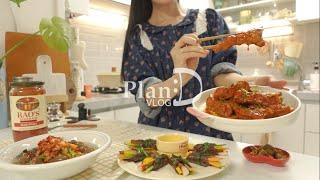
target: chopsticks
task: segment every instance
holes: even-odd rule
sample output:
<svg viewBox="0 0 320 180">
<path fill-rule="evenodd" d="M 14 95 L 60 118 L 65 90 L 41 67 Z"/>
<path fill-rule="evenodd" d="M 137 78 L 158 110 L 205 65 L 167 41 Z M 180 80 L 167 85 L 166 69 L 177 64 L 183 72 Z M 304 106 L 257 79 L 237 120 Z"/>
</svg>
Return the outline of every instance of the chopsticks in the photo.
<svg viewBox="0 0 320 180">
<path fill-rule="evenodd" d="M 233 34 L 229 33 L 231 34 L 224 34 L 215 36 L 211 36 L 202 38 L 199 38 L 199 41 L 200 43 L 212 40 L 219 39 L 232 35 L 235 35 Z"/>
<path fill-rule="evenodd" d="M 237 33 L 230 33 L 228 34 L 224 34 L 215 36 L 211 36 L 202 38 L 199 38 L 199 43 L 202 44 L 200 43 L 208 41 L 213 40 L 220 39 L 231 35 L 235 35 Z M 212 49 L 215 45 L 210 45 L 206 46 L 201 46 L 205 49 L 208 50 Z"/>
<path fill-rule="evenodd" d="M 215 47 L 217 45 L 209 45 L 207 46 L 202 46 L 203 49 L 208 50 L 212 50 L 214 46 Z"/>
<path fill-rule="evenodd" d="M 230 36 L 239 34 L 237 33 L 229 33 L 227 34 L 223 34 L 215 36 L 203 37 L 205 38 L 199 38 L 199 42 L 200 44 L 204 42 L 212 40 L 220 39 Z M 209 45 L 205 46 L 202 46 L 203 48 L 207 50 L 215 48 L 218 45 Z M 267 28 L 264 28 L 260 27 L 262 28 L 257 28 L 252 30 L 246 31 L 248 32 L 256 30 L 263 30 Z"/>
</svg>

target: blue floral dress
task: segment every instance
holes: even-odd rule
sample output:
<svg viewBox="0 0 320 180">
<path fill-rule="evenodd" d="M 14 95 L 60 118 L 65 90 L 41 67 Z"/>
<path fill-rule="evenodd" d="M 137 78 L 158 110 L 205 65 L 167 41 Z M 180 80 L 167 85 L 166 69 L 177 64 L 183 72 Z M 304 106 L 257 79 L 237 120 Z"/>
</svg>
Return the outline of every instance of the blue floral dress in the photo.
<svg viewBox="0 0 320 180">
<path fill-rule="evenodd" d="M 186 111 L 186 108 L 192 105 L 182 106 L 163 106 L 156 108 L 150 108 L 143 97 L 139 99 L 140 92 L 144 92 L 146 88 L 152 85 L 166 80 L 172 76 L 174 67 L 170 52 L 176 41 L 180 39 L 185 34 L 196 32 L 197 26 L 199 21 L 197 20 L 200 16 L 199 10 L 189 10 L 184 19 L 179 23 L 175 25 L 161 26 L 154 26 L 147 22 L 136 26 L 129 41 L 130 47 L 126 57 L 123 61 L 124 80 L 136 82 L 136 87 L 130 86 L 132 94 L 136 95 L 136 99 L 141 109 L 139 116 L 138 122 L 143 124 L 199 134 L 226 139 L 233 140 L 232 135 L 209 127 L 203 124 L 193 116 Z M 200 59 L 196 72 L 200 75 L 202 80 L 203 90 L 209 89 L 215 87 L 213 83 L 213 77 L 219 74 L 233 72 L 240 73 L 235 67 L 237 56 L 236 49 L 232 48 L 226 51 L 217 53 L 211 53 L 205 58 Z M 206 30 L 198 37 L 203 37 L 229 33 L 229 29 L 221 16 L 215 10 L 207 9 L 204 13 L 206 26 Z M 182 88 L 182 99 L 188 99 L 196 96 L 200 90 L 200 84 L 194 77 Z M 207 45 L 217 43 L 217 41 L 207 42 Z M 143 82 L 143 86 L 139 86 L 138 82 Z M 141 37 L 148 37 L 147 41 Z M 173 98 L 178 99 L 179 97 Z"/>
</svg>

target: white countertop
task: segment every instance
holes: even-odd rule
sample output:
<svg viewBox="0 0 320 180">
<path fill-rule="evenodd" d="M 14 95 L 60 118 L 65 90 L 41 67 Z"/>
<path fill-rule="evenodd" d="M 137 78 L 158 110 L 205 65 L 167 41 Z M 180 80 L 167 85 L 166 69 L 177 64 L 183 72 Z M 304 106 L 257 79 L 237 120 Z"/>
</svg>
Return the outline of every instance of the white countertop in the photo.
<svg viewBox="0 0 320 180">
<path fill-rule="evenodd" d="M 303 91 L 296 91 L 296 93 L 295 93 L 297 96 L 298 97 L 303 101 L 312 101 L 319 102 L 320 98 L 320 96 L 319 91 L 301 90 Z"/>
<path fill-rule="evenodd" d="M 319 158 L 298 153 L 290 152 L 291 158 L 285 167 L 274 167 L 269 165 L 252 163 L 247 161 L 242 154 L 242 149 L 249 144 L 247 144 L 225 140 L 193 134 L 189 134 L 190 140 L 195 139 L 199 139 L 204 142 L 212 142 L 226 144 L 230 150 L 230 156 L 231 164 L 225 171 L 213 177 L 207 178 L 207 180 L 211 179 L 220 180 L 233 180 L 237 179 L 250 180 L 302 180 L 304 179 L 309 180 L 319 180 Z M 106 120 L 97 121 L 98 127 L 96 130 L 105 132 L 109 134 L 115 147 L 114 147 L 106 151 L 112 151 L 113 155 L 117 154 L 119 150 L 117 144 L 122 144 L 126 140 L 134 138 L 142 138 L 153 137 L 160 134 L 172 132 L 172 130 L 165 129 L 142 125 L 120 121 Z M 112 171 L 111 175 L 106 177 L 105 179 L 134 180 L 138 180 L 138 178 L 126 173 L 122 173 L 116 165 L 116 160 L 112 159 L 113 162 L 116 169 Z M 11 131 L 9 128 L 0 130 L 0 142 L 12 137 Z M 63 128 L 54 130 L 57 131 L 66 130 Z M 96 171 L 91 173 L 97 173 Z M 1 170 L 0 175 L 1 177 Z"/>
<path fill-rule="evenodd" d="M 98 113 L 112 110 L 130 107 L 135 106 L 137 106 L 134 96 L 130 94 L 127 97 L 124 93 L 116 94 L 105 94 L 93 93 L 93 94 L 92 98 L 89 98 L 82 101 L 76 101 L 73 105 L 71 110 L 73 111 L 77 111 L 78 109 L 77 105 L 80 103 L 84 103 L 85 104 L 87 108 L 91 109 L 92 113 Z"/>
</svg>

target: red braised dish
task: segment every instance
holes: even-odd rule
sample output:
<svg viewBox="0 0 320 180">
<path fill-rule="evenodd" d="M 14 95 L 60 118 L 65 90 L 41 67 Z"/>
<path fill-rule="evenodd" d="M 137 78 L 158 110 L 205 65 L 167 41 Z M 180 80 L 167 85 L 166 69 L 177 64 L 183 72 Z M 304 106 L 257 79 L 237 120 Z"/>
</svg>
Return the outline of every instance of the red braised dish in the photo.
<svg viewBox="0 0 320 180">
<path fill-rule="evenodd" d="M 255 145 L 257 146 L 249 146 L 243 149 L 243 153 L 247 160 L 256 163 L 266 163 L 271 165 L 280 167 L 285 166 L 285 165 L 288 161 L 290 156 L 288 152 L 278 148 L 276 148 L 268 144 L 261 146 Z"/>
<path fill-rule="evenodd" d="M 209 114 L 216 115 L 222 117 L 237 119 L 264 119 L 278 117 L 289 113 L 293 111 L 293 108 L 283 103 L 282 93 L 267 93 L 257 92 L 253 90 L 247 81 L 241 81 L 229 87 L 222 87 L 215 90 L 207 99 L 205 112 Z"/>
</svg>

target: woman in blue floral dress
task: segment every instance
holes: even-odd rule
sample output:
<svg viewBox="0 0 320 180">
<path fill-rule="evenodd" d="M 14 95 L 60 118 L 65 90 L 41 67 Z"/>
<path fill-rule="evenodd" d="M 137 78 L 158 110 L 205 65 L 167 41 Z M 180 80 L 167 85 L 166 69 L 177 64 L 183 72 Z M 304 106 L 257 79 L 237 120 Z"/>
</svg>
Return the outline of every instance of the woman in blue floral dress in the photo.
<svg viewBox="0 0 320 180">
<path fill-rule="evenodd" d="M 234 47 L 226 51 L 216 53 L 203 49 L 198 42 L 198 38 L 229 33 L 229 30 L 222 16 L 212 9 L 208 9 L 204 11 L 194 10 L 182 10 L 177 0 L 132 0 L 131 5 L 129 21 L 124 48 L 122 67 L 122 75 L 124 80 L 128 82 L 129 88 L 132 94 L 134 94 L 141 110 L 138 121 L 140 123 L 165 128 L 205 135 L 231 140 L 233 139 L 231 134 L 208 127 L 200 122 L 197 118 L 187 112 L 187 107 L 191 106 L 190 104 L 182 105 L 174 105 L 173 101 L 181 99 L 189 99 L 195 97 L 201 90 L 200 83 L 203 91 L 217 86 L 228 86 L 240 80 L 254 80 L 256 83 L 266 85 L 274 85 L 270 78 L 266 77 L 249 78 L 241 75 L 235 66 L 237 58 L 237 52 Z M 185 73 L 180 74 L 175 71 L 180 68 L 195 71 L 201 78 L 201 82 L 193 76 Z M 207 45 L 217 43 L 217 41 L 207 42 Z M 283 82 L 276 82 L 276 85 L 282 86 Z M 166 92 L 162 92 L 165 88 Z"/>
</svg>

